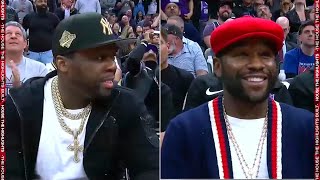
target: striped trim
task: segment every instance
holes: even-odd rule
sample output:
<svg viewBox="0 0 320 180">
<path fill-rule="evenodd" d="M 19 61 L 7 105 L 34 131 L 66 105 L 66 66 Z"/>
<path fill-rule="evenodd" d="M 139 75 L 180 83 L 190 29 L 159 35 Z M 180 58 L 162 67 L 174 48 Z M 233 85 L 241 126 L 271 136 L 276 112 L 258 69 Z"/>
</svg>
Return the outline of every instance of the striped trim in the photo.
<svg viewBox="0 0 320 180">
<path fill-rule="evenodd" d="M 230 172 L 228 164 L 226 141 L 221 122 L 219 111 L 219 106 L 218 102 L 219 98 L 215 98 L 214 100 L 208 102 L 209 113 L 213 135 L 214 145 L 215 143 L 216 154 L 218 166 L 219 174 L 220 179 L 230 179 Z"/>
<path fill-rule="evenodd" d="M 271 134 L 271 177 L 274 179 L 282 179 L 282 117 L 281 108 L 278 102 L 271 100 L 272 111 L 272 115 L 269 115 L 271 122 L 269 121 L 272 125 Z"/>
</svg>

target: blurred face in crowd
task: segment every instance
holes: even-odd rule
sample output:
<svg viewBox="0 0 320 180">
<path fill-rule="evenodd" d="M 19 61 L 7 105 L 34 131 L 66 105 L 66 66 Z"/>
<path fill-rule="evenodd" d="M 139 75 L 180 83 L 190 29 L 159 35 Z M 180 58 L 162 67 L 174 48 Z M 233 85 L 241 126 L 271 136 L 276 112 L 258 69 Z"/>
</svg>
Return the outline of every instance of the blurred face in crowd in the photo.
<svg viewBox="0 0 320 180">
<path fill-rule="evenodd" d="M 168 17 L 175 16 L 179 16 L 180 14 L 180 10 L 177 4 L 173 3 L 169 3 L 166 7 L 165 9 L 165 13 Z"/>
<path fill-rule="evenodd" d="M 299 36 L 299 40 L 301 41 L 301 44 L 312 47 L 315 45 L 315 27 L 311 25 L 309 26 L 307 26 L 304 28 Z"/>
<path fill-rule="evenodd" d="M 277 19 L 276 23 L 281 26 L 284 32 L 284 37 L 286 38 L 290 31 L 289 20 L 285 17 L 281 17 Z"/>
<path fill-rule="evenodd" d="M 306 1 L 304 0 L 295 0 L 294 3 L 296 5 L 300 5 L 301 6 L 306 5 Z"/>
<path fill-rule="evenodd" d="M 138 13 L 138 17 L 143 17 L 143 15 L 142 11 L 139 11 Z"/>
<path fill-rule="evenodd" d="M 35 5 L 36 7 L 38 12 L 45 12 L 46 11 L 48 6 L 47 5 L 47 0 L 37 0 L 35 1 Z"/>
<path fill-rule="evenodd" d="M 218 12 L 218 16 L 222 21 L 226 21 L 227 19 L 231 17 L 232 11 L 231 7 L 228 5 L 224 5 L 220 7 Z"/>
<path fill-rule="evenodd" d="M 134 32 L 130 32 L 132 33 L 129 33 L 128 38 L 136 38 L 136 34 L 135 36 Z"/>
<path fill-rule="evenodd" d="M 153 34 L 151 42 L 153 43 L 151 44 L 158 45 L 159 45 L 159 39 L 160 41 L 159 36 L 159 34 Z"/>
<path fill-rule="evenodd" d="M 108 21 L 110 24 L 114 24 L 116 21 L 116 16 L 113 14 L 109 16 Z"/>
<path fill-rule="evenodd" d="M 128 16 L 124 15 L 122 18 L 122 22 L 126 25 L 130 24 L 129 23 L 129 19 Z"/>
<path fill-rule="evenodd" d="M 115 33 L 118 33 L 120 28 L 119 24 L 117 23 L 115 23 L 112 28 Z"/>
<path fill-rule="evenodd" d="M 313 21 L 315 20 L 315 8 L 312 8 L 310 12 L 310 20 Z"/>
<path fill-rule="evenodd" d="M 5 28 L 5 48 L 6 52 L 18 53 L 22 55 L 23 52 L 27 45 L 27 41 L 26 40 L 23 36 L 21 29 L 15 26 L 9 26 Z"/>
<path fill-rule="evenodd" d="M 252 1 L 253 0 L 243 0 L 243 2 L 242 0 L 243 4 L 247 5 L 251 5 Z"/>
<path fill-rule="evenodd" d="M 264 5 L 260 5 L 257 9 L 257 16 L 260 18 L 271 20 L 272 16 L 272 15 L 268 6 Z"/>
<path fill-rule="evenodd" d="M 132 12 L 133 11 L 129 10 L 126 12 L 126 16 L 131 18 L 132 16 Z"/>
<path fill-rule="evenodd" d="M 116 65 L 114 59 L 119 48 L 114 44 L 94 48 L 82 50 L 76 52 L 70 57 L 57 56 L 56 60 L 60 71 L 65 74 L 65 78 L 71 82 L 72 86 L 79 87 L 79 91 L 85 96 L 91 99 L 96 98 L 109 96 L 114 86 L 113 82 L 116 70 Z M 63 63 L 64 67 L 60 66 L 60 69 L 58 65 Z M 64 63 L 61 61 L 65 61 Z"/>
<path fill-rule="evenodd" d="M 71 8 L 72 4 L 73 4 L 73 0 L 63 0 L 63 4 L 66 6 L 64 7 Z"/>
<path fill-rule="evenodd" d="M 278 73 L 277 68 L 277 64 L 275 57 L 276 52 L 271 48 L 275 46 L 261 39 L 248 39 L 241 42 L 239 42 L 232 47 L 231 47 L 220 57 L 215 59 L 215 73 L 222 81 L 224 88 L 229 95 L 240 100 L 248 102 L 253 102 L 257 103 L 262 102 L 268 98 L 269 94 L 277 80 Z"/>
<path fill-rule="evenodd" d="M 147 21 L 151 21 L 151 15 L 147 14 L 145 17 L 146 22 Z"/>
<path fill-rule="evenodd" d="M 136 31 L 136 32 L 139 36 L 142 35 L 143 31 L 142 27 L 141 26 L 137 26 Z"/>
<path fill-rule="evenodd" d="M 281 3 L 283 11 L 284 10 L 289 11 L 291 7 L 291 0 L 282 0 Z"/>
<path fill-rule="evenodd" d="M 143 29 L 143 33 L 145 33 L 147 31 L 151 29 L 151 27 L 149 26 L 145 26 L 141 29 Z"/>
</svg>

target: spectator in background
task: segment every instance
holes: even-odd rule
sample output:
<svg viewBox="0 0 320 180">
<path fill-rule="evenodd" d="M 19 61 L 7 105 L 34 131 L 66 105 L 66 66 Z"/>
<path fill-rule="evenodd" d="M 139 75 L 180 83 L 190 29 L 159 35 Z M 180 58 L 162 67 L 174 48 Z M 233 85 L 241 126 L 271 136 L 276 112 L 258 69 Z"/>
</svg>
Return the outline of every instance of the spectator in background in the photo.
<svg viewBox="0 0 320 180">
<path fill-rule="evenodd" d="M 27 40 L 26 33 L 22 26 L 17 22 L 12 21 L 5 24 L 5 48 L 6 54 L 5 58 L 6 62 L 6 91 L 8 94 L 8 90 L 13 87 L 19 87 L 24 82 L 29 79 L 33 77 L 38 77 L 45 76 L 48 72 L 44 64 L 41 63 L 23 56 L 23 52 L 27 45 Z"/>
<path fill-rule="evenodd" d="M 70 17 L 70 16 L 78 13 L 78 10 L 72 5 L 74 5 L 74 1 L 72 0 L 62 0 L 62 2 L 61 7 L 57 8 L 55 12 L 55 13 L 60 20 L 61 21 L 66 18 Z"/>
<path fill-rule="evenodd" d="M 292 41 L 290 38 L 289 34 L 290 30 L 289 21 L 286 17 L 282 16 L 283 17 L 279 17 L 276 21 L 276 23 L 280 25 L 282 28 L 284 32 L 285 39 L 283 43 L 283 47 L 279 52 L 277 56 L 277 58 L 280 62 L 280 69 L 284 69 L 282 67 L 282 65 L 284 58 L 285 54 L 289 51 L 293 49 L 298 47 L 299 46 L 295 43 L 296 41 L 297 40 Z"/>
<path fill-rule="evenodd" d="M 198 44 L 194 43 L 184 43 L 183 39 L 183 35 L 181 29 L 177 26 L 169 22 L 166 26 L 165 29 L 166 28 L 168 32 L 169 54 L 168 60 L 169 64 L 173 65 L 174 66 L 185 70 L 193 74 L 194 77 L 204 75 L 208 73 L 208 70 L 206 61 L 200 48 Z"/>
<path fill-rule="evenodd" d="M 112 27 L 114 23 L 118 22 L 117 21 L 117 18 L 114 13 L 109 13 L 109 17 L 107 19 L 109 23 L 111 26 Z"/>
<path fill-rule="evenodd" d="M 290 24 L 290 32 L 298 32 L 300 25 L 304 23 L 309 20 L 310 20 L 310 16 L 308 10 L 304 7 L 306 7 L 306 1 L 304 0 L 294 0 L 294 8 L 287 13 L 286 16 L 289 20 Z"/>
<path fill-rule="evenodd" d="M 143 13 L 144 12 L 140 11 L 136 14 L 135 18 L 136 24 L 139 24 L 142 20 L 143 22 L 144 17 Z"/>
<path fill-rule="evenodd" d="M 183 103 L 188 89 L 190 85 L 194 78 L 193 75 L 185 70 L 181 69 L 170 64 L 169 65 L 168 58 L 169 48 L 170 46 L 168 42 L 168 34 L 165 28 L 161 28 L 161 33 L 160 44 L 161 50 L 160 66 L 161 74 L 161 81 L 165 84 L 169 86 L 172 91 L 173 102 L 174 108 L 174 116 L 181 113 L 182 111 Z"/>
<path fill-rule="evenodd" d="M 315 48 L 315 27 L 314 22 L 310 21 L 306 23 L 301 25 L 298 32 L 299 36 L 299 40 L 301 43 L 300 47 L 291 50 L 285 54 L 284 64 L 284 68 L 286 75 L 287 78 L 291 78 L 306 71 L 310 69 L 314 66 L 315 58 L 314 52 Z"/>
<path fill-rule="evenodd" d="M 135 29 L 136 25 L 136 20 L 135 22 L 134 18 L 132 14 L 132 10 L 128 10 L 125 15 L 129 18 L 128 19 L 130 26 L 134 27 Z"/>
<path fill-rule="evenodd" d="M 269 20 L 272 20 L 272 14 L 269 7 L 266 5 L 261 5 L 257 7 L 257 12 L 256 10 L 257 16 L 257 17 Z"/>
<path fill-rule="evenodd" d="M 9 0 L 6 0 L 6 23 L 12 21 L 14 21 L 19 22 L 19 18 L 17 12 L 12 7 L 7 4 L 9 4 Z"/>
<path fill-rule="evenodd" d="M 252 0 L 252 5 L 255 12 L 255 17 L 257 15 L 257 11 L 259 6 L 264 5 L 265 5 L 265 1 L 263 0 Z"/>
<path fill-rule="evenodd" d="M 161 7 L 162 11 L 165 11 L 167 8 L 168 4 L 172 3 L 176 3 L 178 7 L 179 7 L 181 11 L 180 13 L 181 17 L 187 20 L 190 20 L 193 14 L 194 4 L 193 0 L 186 0 L 174 1 L 166 0 L 162 0 L 161 3 Z"/>
<path fill-rule="evenodd" d="M 111 11 L 114 7 L 116 3 L 116 0 L 100 0 L 101 10 L 102 13 L 105 13 L 107 11 Z"/>
<path fill-rule="evenodd" d="M 79 12 L 80 14 L 90 12 L 96 12 L 100 14 L 101 14 L 101 6 L 99 0 L 76 0 L 75 7 Z"/>
<path fill-rule="evenodd" d="M 203 45 L 203 41 L 199 32 L 192 23 L 191 23 L 184 21 L 184 28 L 182 32 L 183 32 L 185 37 L 195 42 L 202 46 Z M 169 19 L 184 19 L 179 16 L 182 14 L 178 5 L 180 3 L 170 3 L 166 6 L 165 10 L 165 14 L 167 17 L 166 21 Z M 180 17 L 176 17 L 177 16 L 178 16 Z"/>
<path fill-rule="evenodd" d="M 226 20 L 230 18 L 232 14 L 233 2 L 228 1 L 224 0 L 221 0 L 219 4 L 219 9 L 217 13 L 218 17 L 217 21 L 213 21 L 212 23 L 208 23 L 205 28 L 203 32 L 204 42 L 206 44 L 207 48 L 209 48 L 211 47 L 210 42 L 210 38 L 212 31 L 218 27 L 219 25 L 223 24 Z"/>
<path fill-rule="evenodd" d="M 136 32 L 137 36 L 142 36 L 143 34 L 142 35 L 143 31 L 143 30 L 141 26 L 137 26 L 136 28 Z"/>
<path fill-rule="evenodd" d="M 59 22 L 59 18 L 53 13 L 47 11 L 48 7 L 47 4 L 47 0 L 35 0 L 37 11 L 38 12 L 34 12 L 25 16 L 23 20 L 23 27 L 27 30 L 29 30 L 29 53 L 28 58 L 36 60 L 45 64 L 53 62 L 53 57 L 51 49 L 52 49 L 52 36 L 55 29 Z"/>
<path fill-rule="evenodd" d="M 57 8 L 57 5 L 56 0 L 48 0 L 48 4 L 49 12 L 54 13 Z"/>
<path fill-rule="evenodd" d="M 237 18 L 247 15 L 251 16 L 255 16 L 255 12 L 252 4 L 252 0 L 242 0 L 242 4 L 239 5 L 233 8 L 233 12 L 236 18 Z"/>
<path fill-rule="evenodd" d="M 21 22 L 22 24 L 23 19 L 26 15 L 31 13 L 35 11 L 33 11 L 33 6 L 31 2 L 28 0 L 14 0 L 12 3 L 12 8 L 14 8 L 18 14 L 20 24 Z"/>
<path fill-rule="evenodd" d="M 115 36 L 119 37 L 121 32 L 121 31 L 119 23 L 114 23 L 112 27 L 113 32 Z"/>
<path fill-rule="evenodd" d="M 315 21 L 315 10 L 314 6 L 311 6 L 309 11 L 310 21 Z"/>
<path fill-rule="evenodd" d="M 125 13 L 129 10 L 132 10 L 134 7 L 134 2 L 129 0 L 117 0 L 115 7 L 115 9 L 114 9 L 118 17 L 120 17 L 125 14 L 127 14 Z"/>
<path fill-rule="evenodd" d="M 300 74 L 295 77 L 290 84 L 289 89 L 288 89 L 293 101 L 293 105 L 296 107 L 301 108 L 308 110 L 313 113 L 314 113 L 315 109 L 314 100 L 314 88 L 315 90 L 314 81 L 314 68 L 313 66 L 310 70 Z"/>
<path fill-rule="evenodd" d="M 293 5 L 291 1 L 292 0 L 281 0 L 280 9 L 275 11 L 273 14 L 273 20 L 275 20 L 282 16 L 285 16 L 289 11 L 292 7 Z"/>
<path fill-rule="evenodd" d="M 134 17 L 138 17 L 139 12 L 141 12 L 141 13 L 140 17 L 141 15 L 144 16 L 146 14 L 144 8 L 142 1 L 143 0 L 139 0 L 137 4 L 135 6 L 133 11 L 133 15 Z"/>
<path fill-rule="evenodd" d="M 148 6 L 148 10 L 147 14 L 149 14 L 153 15 L 157 13 L 158 4 L 156 0 L 152 0 L 152 1 Z"/>
<path fill-rule="evenodd" d="M 144 22 L 148 22 L 152 21 L 152 17 L 151 14 L 146 14 L 143 20 L 138 23 L 137 26 L 139 26 L 144 27 L 142 26 L 146 23 Z"/>
</svg>

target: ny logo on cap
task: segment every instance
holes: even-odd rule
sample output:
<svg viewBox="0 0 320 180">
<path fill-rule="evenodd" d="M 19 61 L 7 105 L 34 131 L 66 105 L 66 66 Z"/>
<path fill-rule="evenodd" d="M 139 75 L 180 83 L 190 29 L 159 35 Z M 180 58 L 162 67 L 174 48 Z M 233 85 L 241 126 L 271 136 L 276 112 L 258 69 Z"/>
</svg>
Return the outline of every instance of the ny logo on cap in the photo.
<svg viewBox="0 0 320 180">
<path fill-rule="evenodd" d="M 74 39 L 76 39 L 76 35 L 74 34 L 69 33 L 71 32 L 65 31 L 64 31 L 60 40 L 59 40 L 61 48 L 62 47 L 64 47 L 69 48 Z"/>
<path fill-rule="evenodd" d="M 101 18 L 100 24 L 102 25 L 103 31 L 104 34 L 107 35 L 106 33 L 108 33 L 108 35 L 109 35 L 113 34 L 112 30 L 111 30 L 109 22 L 104 18 Z"/>
</svg>

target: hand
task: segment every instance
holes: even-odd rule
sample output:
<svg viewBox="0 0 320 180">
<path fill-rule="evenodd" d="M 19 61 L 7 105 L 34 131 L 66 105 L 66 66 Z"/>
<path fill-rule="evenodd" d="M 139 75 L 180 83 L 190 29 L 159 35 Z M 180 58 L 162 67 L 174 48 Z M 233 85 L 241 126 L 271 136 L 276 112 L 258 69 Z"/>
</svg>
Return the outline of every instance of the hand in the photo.
<svg viewBox="0 0 320 180">
<path fill-rule="evenodd" d="M 193 12 L 189 12 L 188 14 L 184 14 L 186 20 L 187 18 L 188 20 L 191 19 L 191 18 L 193 14 Z"/>
<path fill-rule="evenodd" d="M 267 4 L 268 2 L 270 6 L 273 6 L 273 0 L 267 0 Z"/>
<path fill-rule="evenodd" d="M 153 35 L 154 30 L 152 29 L 147 30 L 143 35 L 144 37 L 144 41 L 145 39 L 148 43 L 152 43 L 151 42 Z"/>
<path fill-rule="evenodd" d="M 19 70 L 13 60 L 10 60 L 9 63 L 8 67 L 9 66 L 11 68 L 13 77 L 13 87 L 19 87 L 21 84 L 20 78 L 20 74 Z"/>
</svg>

